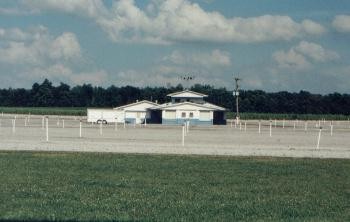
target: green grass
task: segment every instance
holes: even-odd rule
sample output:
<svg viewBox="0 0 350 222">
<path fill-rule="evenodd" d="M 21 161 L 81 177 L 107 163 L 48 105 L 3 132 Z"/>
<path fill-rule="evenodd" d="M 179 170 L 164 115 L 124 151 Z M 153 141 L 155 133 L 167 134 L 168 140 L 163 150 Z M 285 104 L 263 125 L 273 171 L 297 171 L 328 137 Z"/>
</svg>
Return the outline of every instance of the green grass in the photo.
<svg viewBox="0 0 350 222">
<path fill-rule="evenodd" d="M 24 114 L 45 115 L 65 115 L 82 116 L 86 116 L 87 114 L 86 108 L 82 107 L 0 107 L 0 112 L 6 113 L 17 114 Z"/>
<path fill-rule="evenodd" d="M 350 160 L 314 159 L 220 157 L 148 155 L 65 153 L 25 152 L 0 152 L 0 220 L 71 220 L 86 221 L 97 220 L 101 221 L 124 220 L 157 221 L 322 221 L 350 221 Z"/>
</svg>

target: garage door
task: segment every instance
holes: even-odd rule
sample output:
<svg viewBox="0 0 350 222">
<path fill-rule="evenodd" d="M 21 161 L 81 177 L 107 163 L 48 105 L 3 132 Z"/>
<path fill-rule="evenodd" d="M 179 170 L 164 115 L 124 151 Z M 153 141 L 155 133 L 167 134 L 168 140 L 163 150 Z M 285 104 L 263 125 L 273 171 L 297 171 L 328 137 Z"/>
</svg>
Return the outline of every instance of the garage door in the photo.
<svg viewBox="0 0 350 222">
<path fill-rule="evenodd" d="M 210 111 L 200 111 L 200 119 L 203 120 L 210 120 L 211 118 Z"/>
<path fill-rule="evenodd" d="M 176 111 L 174 111 L 166 110 L 165 113 L 164 118 L 167 119 L 176 119 Z"/>
</svg>

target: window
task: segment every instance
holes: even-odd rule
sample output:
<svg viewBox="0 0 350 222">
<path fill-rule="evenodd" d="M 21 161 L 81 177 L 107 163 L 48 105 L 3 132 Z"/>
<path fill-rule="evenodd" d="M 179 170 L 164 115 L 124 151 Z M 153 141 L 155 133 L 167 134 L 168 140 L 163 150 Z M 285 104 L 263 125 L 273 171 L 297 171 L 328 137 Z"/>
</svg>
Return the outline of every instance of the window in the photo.
<svg viewBox="0 0 350 222">
<path fill-rule="evenodd" d="M 190 112 L 189 115 L 190 118 L 193 118 L 194 115 L 193 112 Z"/>
<path fill-rule="evenodd" d="M 182 112 L 181 115 L 182 118 L 186 118 L 186 113 L 184 112 Z"/>
</svg>

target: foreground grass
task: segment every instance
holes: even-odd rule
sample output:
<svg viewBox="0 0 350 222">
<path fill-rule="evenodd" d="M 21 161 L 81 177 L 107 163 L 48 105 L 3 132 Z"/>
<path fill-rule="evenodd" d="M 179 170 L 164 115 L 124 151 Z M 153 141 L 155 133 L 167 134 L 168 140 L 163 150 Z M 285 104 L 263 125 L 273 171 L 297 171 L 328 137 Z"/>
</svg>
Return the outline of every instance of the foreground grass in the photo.
<svg viewBox="0 0 350 222">
<path fill-rule="evenodd" d="M 0 152 L 0 220 L 78 220 L 82 221 L 99 220 L 109 221 L 113 220 L 202 221 L 232 221 L 236 220 L 251 221 L 261 220 L 266 221 L 350 221 L 350 160 L 331 160 L 276 158 L 205 157 L 193 156 L 139 155 L 25 152 Z"/>
</svg>

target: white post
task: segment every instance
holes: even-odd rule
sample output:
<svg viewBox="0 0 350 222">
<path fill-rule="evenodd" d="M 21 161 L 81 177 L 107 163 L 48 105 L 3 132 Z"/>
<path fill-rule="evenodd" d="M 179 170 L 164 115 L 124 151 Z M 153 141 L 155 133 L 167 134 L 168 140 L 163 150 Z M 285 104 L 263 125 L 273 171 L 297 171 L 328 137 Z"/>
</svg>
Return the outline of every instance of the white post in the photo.
<svg viewBox="0 0 350 222">
<path fill-rule="evenodd" d="M 147 118 L 145 117 L 144 122 L 145 128 L 147 125 Z"/>
<path fill-rule="evenodd" d="M 247 124 L 245 120 L 245 124 L 244 129 L 246 132 L 247 128 Z"/>
<path fill-rule="evenodd" d="M 12 122 L 12 132 L 15 133 L 15 123 L 16 119 L 13 119 Z"/>
<path fill-rule="evenodd" d="M 331 124 L 330 129 L 331 133 L 330 131 L 331 136 L 333 136 L 333 124 Z"/>
<path fill-rule="evenodd" d="M 307 121 L 306 120 L 305 123 L 305 128 L 304 129 L 306 133 L 308 125 Z"/>
<path fill-rule="evenodd" d="M 275 129 L 277 126 L 277 120 L 275 118 L 274 125 Z"/>
<path fill-rule="evenodd" d="M 258 129 L 259 135 L 261 132 L 261 121 L 259 119 L 259 124 Z"/>
<path fill-rule="evenodd" d="M 25 128 L 27 125 L 27 117 L 24 118 Z"/>
<path fill-rule="evenodd" d="M 295 131 L 296 127 L 296 122 L 294 121 L 293 127 L 293 131 Z"/>
<path fill-rule="evenodd" d="M 187 127 L 186 130 L 188 134 L 189 130 L 190 122 L 189 121 L 185 122 L 187 123 L 186 126 Z"/>
<path fill-rule="evenodd" d="M 272 121 L 270 121 L 270 137 L 272 137 Z"/>
<path fill-rule="evenodd" d="M 317 143 L 317 147 L 315 148 L 319 149 L 320 142 L 321 136 L 322 127 L 320 127 L 318 137 Z"/>
<path fill-rule="evenodd" d="M 242 124 L 243 123 L 239 122 L 239 126 L 240 132 L 242 129 Z"/>
<path fill-rule="evenodd" d="M 65 128 L 65 120 L 63 118 L 62 123 L 62 128 Z"/>
<path fill-rule="evenodd" d="M 44 116 L 42 116 L 42 129 L 44 129 L 45 121 Z"/>
<path fill-rule="evenodd" d="M 49 136 L 48 123 L 48 117 L 46 117 L 46 139 L 47 143 L 49 140 Z"/>
<path fill-rule="evenodd" d="M 182 146 L 184 146 L 185 138 L 185 125 L 183 125 L 182 128 Z"/>
<path fill-rule="evenodd" d="M 285 127 L 285 119 L 283 119 L 283 130 Z"/>
<path fill-rule="evenodd" d="M 100 121 L 100 135 L 102 135 L 102 121 Z"/>
<path fill-rule="evenodd" d="M 81 139 L 82 135 L 82 122 L 80 119 L 79 126 L 79 136 Z"/>
</svg>

